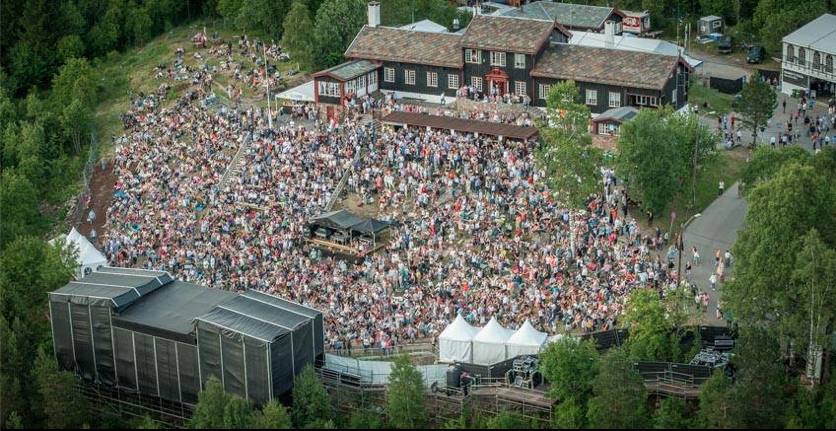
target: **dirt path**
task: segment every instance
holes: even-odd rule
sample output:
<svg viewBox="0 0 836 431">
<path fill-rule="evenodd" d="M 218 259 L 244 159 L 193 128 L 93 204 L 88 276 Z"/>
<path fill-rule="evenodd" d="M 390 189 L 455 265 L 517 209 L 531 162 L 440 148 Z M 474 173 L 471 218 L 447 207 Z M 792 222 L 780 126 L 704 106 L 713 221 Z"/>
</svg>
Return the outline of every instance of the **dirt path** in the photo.
<svg viewBox="0 0 836 431">
<path fill-rule="evenodd" d="M 90 181 L 90 199 L 86 206 L 81 209 L 82 213 L 80 218 L 81 222 L 76 228 L 80 233 L 90 238 L 94 228 L 98 239 L 104 234 L 104 227 L 107 211 L 113 199 L 113 186 L 116 181 L 116 177 L 113 171 L 113 166 L 112 162 L 108 160 L 103 170 L 101 163 L 97 163 L 93 170 L 92 177 Z M 88 221 L 88 214 L 92 208 L 96 216 L 92 223 Z"/>
</svg>

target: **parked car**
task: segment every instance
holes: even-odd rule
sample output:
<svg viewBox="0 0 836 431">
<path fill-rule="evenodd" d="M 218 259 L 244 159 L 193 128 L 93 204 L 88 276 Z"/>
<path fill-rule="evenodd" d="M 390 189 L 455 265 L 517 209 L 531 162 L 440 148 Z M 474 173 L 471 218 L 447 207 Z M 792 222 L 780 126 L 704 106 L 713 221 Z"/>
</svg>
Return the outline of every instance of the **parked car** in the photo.
<svg viewBox="0 0 836 431">
<path fill-rule="evenodd" d="M 756 45 L 749 47 L 747 58 L 747 63 L 762 63 L 765 56 L 765 52 L 763 47 Z"/>
<path fill-rule="evenodd" d="M 718 52 L 724 54 L 728 54 L 732 52 L 732 41 L 730 37 L 726 36 L 718 41 L 717 48 L 718 48 Z"/>
</svg>

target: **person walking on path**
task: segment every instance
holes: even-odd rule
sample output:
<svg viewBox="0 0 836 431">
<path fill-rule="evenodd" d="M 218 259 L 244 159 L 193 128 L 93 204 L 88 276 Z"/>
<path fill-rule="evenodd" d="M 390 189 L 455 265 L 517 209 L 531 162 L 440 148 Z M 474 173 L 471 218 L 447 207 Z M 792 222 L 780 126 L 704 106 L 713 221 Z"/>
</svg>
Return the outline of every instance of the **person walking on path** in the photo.
<svg viewBox="0 0 836 431">
<path fill-rule="evenodd" d="M 712 273 L 710 277 L 709 276 L 709 280 L 711 287 L 712 291 L 716 291 L 716 287 L 717 279 L 716 273 Z"/>
<path fill-rule="evenodd" d="M 693 249 L 693 261 L 694 265 L 699 265 L 701 261 L 701 258 L 696 246 L 694 246 Z"/>
<path fill-rule="evenodd" d="M 786 114 L 786 100 L 785 98 L 782 102 L 783 113 Z"/>
<path fill-rule="evenodd" d="M 718 196 L 722 196 L 723 192 L 724 194 L 725 184 L 723 180 L 721 180 L 720 182 L 719 180 L 718 192 Z"/>
<path fill-rule="evenodd" d="M 729 250 L 727 249 L 724 254 L 724 266 L 728 269 L 731 265 L 732 256 Z"/>
</svg>

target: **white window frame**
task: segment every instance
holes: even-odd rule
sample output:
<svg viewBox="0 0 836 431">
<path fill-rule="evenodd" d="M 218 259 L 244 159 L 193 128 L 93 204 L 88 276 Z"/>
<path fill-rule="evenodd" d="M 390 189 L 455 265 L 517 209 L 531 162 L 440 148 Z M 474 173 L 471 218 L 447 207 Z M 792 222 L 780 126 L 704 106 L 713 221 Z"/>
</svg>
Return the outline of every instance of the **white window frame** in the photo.
<svg viewBox="0 0 836 431">
<path fill-rule="evenodd" d="M 384 69 L 384 82 L 393 83 L 395 82 L 395 69 L 393 68 L 387 67 L 385 68 Z"/>
<path fill-rule="evenodd" d="M 527 83 L 524 81 L 515 81 L 514 84 L 514 90 L 516 95 L 520 96 L 527 95 Z"/>
<path fill-rule="evenodd" d="M 612 108 L 616 108 L 621 107 L 621 93 L 619 92 L 610 91 L 609 93 L 608 91 L 608 107 Z"/>
<path fill-rule="evenodd" d="M 456 74 L 448 74 L 448 88 L 451 89 L 458 89 L 459 87 L 459 76 Z"/>
<path fill-rule="evenodd" d="M 543 100 L 546 100 L 550 91 L 551 84 L 543 84 L 541 83 L 538 90 L 539 94 L 539 98 Z"/>
<path fill-rule="evenodd" d="M 480 77 L 476 76 L 472 76 L 471 79 L 471 84 L 477 91 L 481 92 L 483 89 L 483 79 Z"/>
<path fill-rule="evenodd" d="M 514 54 L 515 68 L 520 69 L 525 69 L 526 67 L 526 58 L 525 54 L 516 53 Z"/>
<path fill-rule="evenodd" d="M 427 86 L 430 87 L 438 87 L 438 76 L 437 72 L 428 72 L 426 73 L 427 77 Z"/>
<path fill-rule="evenodd" d="M 506 67 L 506 53 L 499 51 L 490 51 L 490 64 L 493 66 Z"/>
<path fill-rule="evenodd" d="M 376 85 L 377 83 L 377 74 L 374 72 L 373 72 L 368 75 L 368 84 L 370 87 Z"/>
<path fill-rule="evenodd" d="M 340 97 L 340 90 L 339 83 L 323 81 L 319 81 L 319 95 L 329 97 Z"/>
<path fill-rule="evenodd" d="M 465 50 L 465 62 L 475 64 L 481 64 L 481 54 L 480 50 L 476 49 L 469 48 Z"/>
<path fill-rule="evenodd" d="M 587 89 L 585 92 L 585 101 L 586 105 L 595 106 L 597 105 L 597 90 L 593 90 Z"/>
<path fill-rule="evenodd" d="M 405 85 L 415 85 L 415 81 L 416 77 L 415 70 L 409 69 L 405 69 L 404 71 L 404 75 Z"/>
</svg>

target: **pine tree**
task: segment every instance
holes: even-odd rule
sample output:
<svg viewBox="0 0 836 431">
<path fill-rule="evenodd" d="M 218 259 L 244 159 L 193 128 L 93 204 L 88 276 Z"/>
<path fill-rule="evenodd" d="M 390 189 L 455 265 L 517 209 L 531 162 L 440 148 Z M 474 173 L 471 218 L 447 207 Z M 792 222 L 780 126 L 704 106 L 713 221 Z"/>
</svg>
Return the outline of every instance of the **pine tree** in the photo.
<svg viewBox="0 0 836 431">
<path fill-rule="evenodd" d="M 331 407 L 328 395 L 311 365 L 306 365 L 302 372 L 298 374 L 294 380 L 294 384 L 292 393 L 293 399 L 293 404 L 291 412 L 291 417 L 294 427 L 299 428 L 305 428 L 317 421 L 325 422 L 331 419 Z"/>
<path fill-rule="evenodd" d="M 292 60 L 296 61 L 303 70 L 313 66 L 313 30 L 314 28 L 306 2 L 303 0 L 294 0 L 289 12 L 286 16 L 283 23 L 284 32 L 281 43 L 282 47 L 288 51 Z"/>
<path fill-rule="evenodd" d="M 196 429 L 215 428 L 222 428 L 225 424 L 224 420 L 225 408 L 230 398 L 225 392 L 219 380 L 215 377 L 211 376 L 198 396 L 198 402 L 195 407 L 191 422 L 191 427 Z"/>
<path fill-rule="evenodd" d="M 387 395 L 387 414 L 389 425 L 395 428 L 423 428 L 427 422 L 427 415 L 424 402 L 425 389 L 421 373 L 417 370 L 406 355 L 402 355 L 393 360 Z"/>
</svg>

